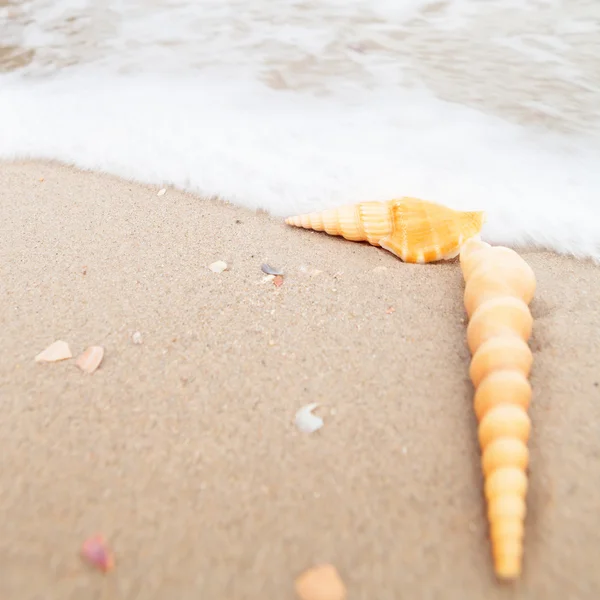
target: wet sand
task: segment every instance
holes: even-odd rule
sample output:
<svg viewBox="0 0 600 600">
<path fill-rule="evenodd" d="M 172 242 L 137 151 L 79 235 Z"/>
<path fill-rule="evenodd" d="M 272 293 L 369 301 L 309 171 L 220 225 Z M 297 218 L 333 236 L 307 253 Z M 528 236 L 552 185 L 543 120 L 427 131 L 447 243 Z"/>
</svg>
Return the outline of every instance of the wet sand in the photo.
<svg viewBox="0 0 600 600">
<path fill-rule="evenodd" d="M 114 599 L 293 600 L 293 578 L 318 561 L 335 563 L 347 585 L 350 599 L 593 599 L 599 595 L 600 499 L 600 337 L 600 267 L 543 252 L 523 252 L 538 277 L 538 291 L 531 307 L 535 319 L 530 483 L 523 578 L 513 585 L 497 584 L 492 572 L 465 335 L 461 272 L 456 262 L 424 266 L 404 264 L 383 250 L 289 227 L 268 216 L 169 189 L 162 197 L 154 187 L 38 162 L 0 165 L 0 315 L 2 330 L 0 370 L 0 596 L 3 600 L 108 598 Z M 75 356 L 94 343 L 105 347 L 105 360 L 92 376 L 80 372 L 72 360 L 53 364 L 36 364 L 34 356 L 58 338 L 68 342 Z M 105 536 L 116 554 L 115 570 L 105 576 L 84 565 L 78 554 L 83 541 L 97 531 Z M 309 402 L 318 402 L 324 428 L 313 434 L 299 434 L 293 423 L 294 412 Z M 264 261 L 286 271 L 282 287 L 261 280 Z M 216 260 L 226 260 L 231 269 L 217 275 L 206 267 Z M 131 340 L 140 331 L 142 344 Z"/>
</svg>

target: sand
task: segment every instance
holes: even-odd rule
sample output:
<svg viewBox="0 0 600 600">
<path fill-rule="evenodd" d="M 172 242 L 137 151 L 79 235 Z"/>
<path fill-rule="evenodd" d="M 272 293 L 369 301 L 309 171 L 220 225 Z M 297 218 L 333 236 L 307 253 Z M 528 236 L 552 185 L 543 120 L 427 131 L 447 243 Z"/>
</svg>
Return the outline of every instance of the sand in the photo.
<svg viewBox="0 0 600 600">
<path fill-rule="evenodd" d="M 0 440 L 0 596 L 2 600 L 61 599 L 293 600 L 293 578 L 320 560 L 335 563 L 348 588 L 350 600 L 445 599 L 593 599 L 600 595 L 600 369 L 600 268 L 590 263 L 543 252 L 522 252 L 538 276 L 538 291 L 531 307 L 535 319 L 530 487 L 523 577 L 513 585 L 498 584 L 492 572 L 468 364 L 460 268 L 456 262 L 424 266 L 404 264 L 384 250 L 286 226 L 270 216 L 172 190 L 159 197 L 155 188 L 46 163 L 13 163 L 0 166 Z M 68 341 L 75 357 L 89 345 L 105 346 L 105 358 L 95 374 L 84 374 L 71 361 L 38 365 L 33 357 L 56 339 Z M 116 567 L 108 576 L 90 569 L 77 555 L 82 542 L 97 531 L 108 539 L 116 555 Z M 293 423 L 295 411 L 315 401 L 325 426 L 314 434 L 299 434 Z M 262 262 L 285 269 L 284 285 L 263 282 Z M 226 260 L 231 269 L 217 275 L 206 267 L 215 260 Z M 142 344 L 131 340 L 140 331 Z"/>
</svg>

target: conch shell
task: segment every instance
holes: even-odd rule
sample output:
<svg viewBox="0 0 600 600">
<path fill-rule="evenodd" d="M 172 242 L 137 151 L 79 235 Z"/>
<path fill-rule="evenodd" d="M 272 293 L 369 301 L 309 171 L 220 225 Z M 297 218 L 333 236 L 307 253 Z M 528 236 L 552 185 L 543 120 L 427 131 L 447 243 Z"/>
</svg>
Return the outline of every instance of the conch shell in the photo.
<svg viewBox="0 0 600 600">
<path fill-rule="evenodd" d="M 340 236 L 352 241 L 365 241 L 374 246 L 382 247 L 408 263 L 427 263 L 457 257 L 463 243 L 474 236 L 478 236 L 485 220 L 485 213 L 481 211 L 473 212 L 459 211 L 434 203 L 406 197 L 385 202 L 369 201 L 327 210 L 286 218 L 286 224 Z"/>
<path fill-rule="evenodd" d="M 528 305 L 535 291 L 535 277 L 530 267 L 516 252 L 503 247 L 494 247 L 478 240 L 470 240 L 461 248 L 460 259 L 465 285 L 465 307 L 469 316 L 467 338 L 472 357 L 469 374 L 475 390 L 473 404 L 478 423 L 478 433 L 485 486 L 492 549 L 496 575 L 502 579 L 515 579 L 520 575 L 522 568 L 524 527 L 528 481 L 526 470 L 529 462 L 528 441 L 531 429 L 531 422 L 528 413 L 532 392 L 528 379 L 534 358 L 528 345 L 532 330 L 532 318 Z"/>
</svg>

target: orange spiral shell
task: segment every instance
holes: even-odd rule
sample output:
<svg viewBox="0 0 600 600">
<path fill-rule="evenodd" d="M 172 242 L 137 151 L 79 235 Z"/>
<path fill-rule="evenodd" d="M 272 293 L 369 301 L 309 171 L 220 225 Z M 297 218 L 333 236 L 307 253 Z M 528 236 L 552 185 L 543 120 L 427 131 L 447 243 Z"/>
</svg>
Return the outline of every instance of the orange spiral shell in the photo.
<svg viewBox="0 0 600 600">
<path fill-rule="evenodd" d="M 395 255 L 405 262 L 414 263 L 426 263 L 453 258 L 457 256 L 464 242 L 478 236 L 485 220 L 485 213 L 481 211 L 460 211 L 435 203 L 414 198 L 405 197 L 384 202 L 368 201 L 326 210 L 290 217 L 285 220 L 286 224 L 316 231 L 324 231 L 330 235 L 341 236 L 350 241 L 366 241 L 372 245 L 382 247 Z"/>
<path fill-rule="evenodd" d="M 504 247 L 493 247 L 477 240 L 470 240 L 462 247 L 460 259 L 465 285 L 464 303 L 469 319 L 467 330 L 467 342 L 472 355 L 469 374 L 475 390 L 473 404 L 478 423 L 478 431 L 491 546 L 496 575 L 502 579 L 514 579 L 521 575 L 528 481 L 527 472 L 529 461 L 528 442 L 531 430 L 531 422 L 528 412 L 531 399 L 531 386 L 528 380 L 533 361 L 533 356 L 527 342 L 531 336 L 533 321 L 528 305 L 535 291 L 535 278 L 530 266 L 514 251 Z"/>
</svg>

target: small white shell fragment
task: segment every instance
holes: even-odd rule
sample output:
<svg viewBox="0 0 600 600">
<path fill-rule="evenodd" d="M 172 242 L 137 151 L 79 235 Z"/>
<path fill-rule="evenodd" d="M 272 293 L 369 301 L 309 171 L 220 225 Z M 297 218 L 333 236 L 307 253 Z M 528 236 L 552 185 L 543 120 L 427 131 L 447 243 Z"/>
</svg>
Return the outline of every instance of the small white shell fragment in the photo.
<svg viewBox="0 0 600 600">
<path fill-rule="evenodd" d="M 166 193 L 166 189 L 164 187 L 157 192 L 157 196 L 162 196 Z"/>
<path fill-rule="evenodd" d="M 68 344 L 61 340 L 57 340 L 40 353 L 35 358 L 35 362 L 55 362 L 67 359 L 72 358 L 72 354 Z"/>
<path fill-rule="evenodd" d="M 143 340 L 141 332 L 137 331 L 132 334 L 132 342 L 135 344 L 141 344 Z"/>
<path fill-rule="evenodd" d="M 216 273 L 221 273 L 227 269 L 228 267 L 227 263 L 224 261 L 220 260 L 210 264 L 208 268 L 212 271 Z"/>
<path fill-rule="evenodd" d="M 320 429 L 324 425 L 323 419 L 319 417 L 312 412 L 318 405 L 318 403 L 310 403 L 299 409 L 296 413 L 294 422 L 298 430 L 304 433 L 312 433 Z"/>
<path fill-rule="evenodd" d="M 104 355 L 104 348 L 100 346 L 90 346 L 77 358 L 76 365 L 83 371 L 87 373 L 92 373 L 99 367 Z"/>
</svg>

